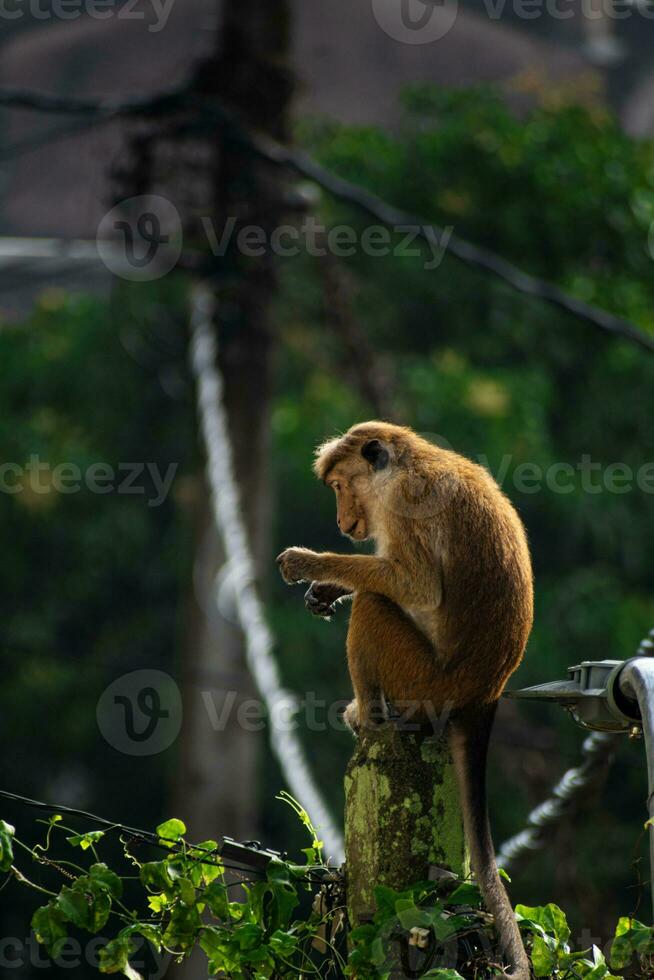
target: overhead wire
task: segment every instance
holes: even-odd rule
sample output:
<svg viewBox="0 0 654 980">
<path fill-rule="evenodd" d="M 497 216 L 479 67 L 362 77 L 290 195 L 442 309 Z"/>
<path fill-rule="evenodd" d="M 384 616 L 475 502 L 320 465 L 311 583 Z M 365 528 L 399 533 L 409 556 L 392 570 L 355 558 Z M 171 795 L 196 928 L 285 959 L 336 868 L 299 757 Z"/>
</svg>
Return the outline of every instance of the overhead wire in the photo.
<svg viewBox="0 0 654 980">
<path fill-rule="evenodd" d="M 0 87 L 0 106 L 41 112 L 87 116 L 90 125 L 121 117 L 164 117 L 184 111 L 194 113 L 201 130 L 219 126 L 228 131 L 233 139 L 270 164 L 290 170 L 312 181 L 335 198 L 356 208 L 389 227 L 411 227 L 418 237 L 431 246 L 435 240 L 444 242 L 446 251 L 468 266 L 490 275 L 522 295 L 543 301 L 576 318 L 591 324 L 603 331 L 635 344 L 650 352 L 654 352 L 654 336 L 627 319 L 576 297 L 559 285 L 527 272 L 490 249 L 471 242 L 454 234 L 444 237 L 444 229 L 424 217 L 403 211 L 367 189 L 331 172 L 302 150 L 289 147 L 247 127 L 237 112 L 216 98 L 200 97 L 187 82 L 178 88 L 153 95 L 121 100 L 108 99 L 94 100 L 55 96 L 30 90 Z"/>
</svg>

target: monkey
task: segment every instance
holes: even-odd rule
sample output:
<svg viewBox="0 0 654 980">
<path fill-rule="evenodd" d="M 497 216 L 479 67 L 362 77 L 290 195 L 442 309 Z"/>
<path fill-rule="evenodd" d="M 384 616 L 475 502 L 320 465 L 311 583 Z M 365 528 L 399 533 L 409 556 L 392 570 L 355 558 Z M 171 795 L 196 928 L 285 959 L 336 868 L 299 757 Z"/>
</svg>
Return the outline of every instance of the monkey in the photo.
<svg viewBox="0 0 654 980">
<path fill-rule="evenodd" d="M 448 713 L 447 731 L 459 785 L 466 837 L 473 869 L 487 908 L 491 911 L 512 980 L 530 980 L 530 965 L 507 893 L 498 874 L 487 809 L 486 768 L 489 739 L 498 701 L 507 681 L 522 659 L 533 622 L 533 574 L 526 532 L 515 509 L 486 469 L 454 451 L 432 444 L 408 428 L 377 420 L 356 424 L 345 433 L 318 446 L 314 466 L 316 476 L 335 491 L 338 529 L 353 542 L 373 541 L 375 554 L 317 553 L 305 548 L 289 547 L 276 558 L 285 583 L 311 582 L 305 601 L 311 612 L 328 617 L 346 595 L 353 600 L 345 647 L 354 696 L 343 717 L 355 733 L 384 722 L 387 705 L 412 703 L 423 720 L 433 719 L 433 710 Z"/>
</svg>

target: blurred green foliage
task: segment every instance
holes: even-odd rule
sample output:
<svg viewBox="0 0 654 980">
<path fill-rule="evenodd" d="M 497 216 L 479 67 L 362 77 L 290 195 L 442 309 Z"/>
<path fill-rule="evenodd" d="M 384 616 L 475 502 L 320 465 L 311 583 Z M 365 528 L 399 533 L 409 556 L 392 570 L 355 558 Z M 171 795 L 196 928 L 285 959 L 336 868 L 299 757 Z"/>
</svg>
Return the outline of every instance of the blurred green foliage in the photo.
<svg viewBox="0 0 654 980">
<path fill-rule="evenodd" d="M 0 495 L 0 533 L 4 558 L 0 566 L 0 646 L 4 678 L 0 702 L 3 742 L 1 786 L 31 797 L 100 809 L 111 817 L 155 822 L 164 808 L 174 774 L 174 750 L 158 756 L 128 759 L 109 746 L 99 733 L 95 712 L 99 697 L 113 679 L 137 668 L 161 668 L 175 673 L 183 620 L 180 615 L 189 581 L 191 561 L 189 522 L 182 504 L 185 472 L 197 465 L 189 382 L 183 373 L 186 325 L 172 314 L 181 290 L 173 278 L 147 292 L 147 305 L 140 306 L 141 294 L 117 288 L 110 302 L 45 289 L 28 321 L 0 328 L 0 360 L 4 368 L 0 396 L 0 433 L 3 491 Z M 178 468 L 173 492 L 158 507 L 152 481 L 143 472 L 128 492 L 115 492 L 129 472 L 123 467 L 148 461 L 165 472 L 172 463 Z M 28 939 L 29 906 L 10 884 L 0 900 L 2 935 Z M 92 466 L 110 466 L 115 475 L 112 492 L 93 493 Z M 7 812 L 29 840 L 36 814 L 7 804 Z M 171 400 L 162 384 L 177 396 Z"/>
<path fill-rule="evenodd" d="M 184 480 L 199 471 L 192 388 L 186 372 L 184 282 L 172 276 L 158 284 L 117 286 L 110 303 L 46 291 L 27 323 L 0 328 L 0 428 L 4 460 L 25 463 L 33 453 L 50 463 L 143 462 L 179 466 L 173 492 L 160 507 L 149 507 L 147 495 L 0 493 L 0 532 L 3 543 L 0 640 L 5 673 L 1 703 L 5 735 L 16 749 L 3 757 L 3 783 L 19 792 L 61 800 L 63 795 L 136 824 L 153 825 L 163 811 L 176 751 L 146 760 L 119 757 L 100 739 L 95 720 L 96 698 L 115 675 L 138 666 L 177 670 L 192 556 Z M 406 247 L 384 257 L 356 253 L 336 263 L 352 288 L 351 317 L 370 347 L 363 360 L 383 378 L 397 418 L 491 466 L 529 528 L 536 575 L 536 624 L 525 663 L 514 679 L 515 686 L 564 677 L 567 666 L 584 658 L 629 657 L 654 621 L 653 495 L 636 484 L 636 473 L 654 460 L 654 357 L 466 268 L 447 255 L 436 270 L 423 268 L 430 255 L 406 254 Z M 415 88 L 405 95 L 405 119 L 396 133 L 344 127 L 323 119 L 303 122 L 297 138 L 326 164 L 410 212 L 447 226 L 585 298 L 654 329 L 654 283 L 648 237 L 654 214 L 654 156 L 651 143 L 630 141 L 601 107 L 539 106 L 519 118 L 492 91 L 440 92 Z M 272 463 L 276 488 L 275 543 L 267 588 L 283 677 L 287 686 L 331 703 L 350 693 L 344 654 L 346 612 L 327 625 L 305 613 L 299 590 L 286 589 L 277 578 L 273 557 L 285 545 L 349 548 L 336 534 L 331 496 L 310 474 L 311 451 L 318 441 L 372 414 L 335 320 L 323 258 L 305 254 L 279 260 L 280 286 L 274 313 L 278 339 Z M 552 900 L 569 910 L 574 935 L 608 939 L 616 918 L 636 906 L 632 857 L 643 821 L 646 791 L 642 745 L 626 743 L 604 789 L 579 818 L 513 876 L 514 899 L 536 905 Z M 492 751 L 492 818 L 497 842 L 521 828 L 526 815 L 577 756 L 583 736 L 561 711 L 505 704 Z M 336 810 L 342 803 L 341 775 L 351 747 L 348 735 L 327 725 L 324 733 L 303 732 L 317 777 Z M 262 814 L 265 842 L 291 850 L 299 844 L 293 824 L 279 806 Z M 320 220 L 365 230 L 363 217 L 322 197 Z M 276 766 L 262 767 L 261 800 L 271 799 L 283 784 Z M 573 467 L 572 492 L 557 492 L 550 467 L 563 462 Z M 632 487 L 615 491 L 617 462 L 633 470 Z M 519 483 L 525 463 L 541 468 L 539 488 Z"/>
</svg>

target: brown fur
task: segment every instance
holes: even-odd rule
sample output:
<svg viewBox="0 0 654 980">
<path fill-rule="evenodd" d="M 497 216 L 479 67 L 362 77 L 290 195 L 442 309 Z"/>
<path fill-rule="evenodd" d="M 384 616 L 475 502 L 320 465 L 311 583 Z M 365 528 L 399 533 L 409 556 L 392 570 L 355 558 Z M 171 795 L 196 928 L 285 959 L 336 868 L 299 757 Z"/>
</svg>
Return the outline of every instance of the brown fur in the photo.
<svg viewBox="0 0 654 980">
<path fill-rule="evenodd" d="M 452 711 L 451 741 L 458 769 L 473 866 L 513 967 L 515 980 L 528 980 L 529 969 L 510 904 L 497 874 L 486 814 L 484 773 L 486 750 L 495 705 L 509 677 L 521 661 L 533 618 L 533 589 L 530 557 L 524 527 L 512 506 L 485 469 L 454 453 L 431 444 L 409 429 L 377 421 L 360 424 L 319 448 L 314 467 L 316 475 L 336 490 L 338 528 L 354 540 L 374 539 L 376 555 L 319 554 L 302 548 L 288 548 L 278 559 L 283 577 L 289 582 L 308 580 L 340 587 L 340 593 L 355 592 L 347 640 L 348 662 L 356 699 L 345 714 L 353 728 L 378 722 L 384 699 L 395 704 L 413 703 L 422 717 Z"/>
</svg>

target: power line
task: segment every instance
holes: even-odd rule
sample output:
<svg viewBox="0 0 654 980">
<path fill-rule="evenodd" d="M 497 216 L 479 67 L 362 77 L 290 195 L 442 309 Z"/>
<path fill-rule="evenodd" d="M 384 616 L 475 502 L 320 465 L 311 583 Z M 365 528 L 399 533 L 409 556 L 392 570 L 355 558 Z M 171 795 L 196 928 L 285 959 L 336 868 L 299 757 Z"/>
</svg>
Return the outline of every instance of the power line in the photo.
<svg viewBox="0 0 654 980">
<path fill-rule="evenodd" d="M 0 798 L 6 799 L 12 802 L 53 813 L 65 813 L 69 815 L 85 819 L 92 823 L 112 829 L 118 829 L 130 836 L 146 840 L 160 842 L 158 836 L 154 833 L 125 825 L 117 821 L 113 821 L 90 812 L 64 805 L 55 805 L 23 796 L 9 791 L 0 789 Z"/>
<path fill-rule="evenodd" d="M 229 130 L 234 138 L 260 158 L 276 166 L 290 169 L 317 184 L 335 198 L 353 206 L 389 227 L 409 226 L 428 244 L 443 240 L 443 229 L 422 217 L 400 210 L 365 188 L 332 173 L 303 151 L 292 149 L 268 137 L 253 132 L 244 125 L 237 113 L 215 99 L 198 98 L 188 83 L 180 88 L 147 98 L 142 97 L 124 101 L 104 100 L 97 101 L 53 96 L 24 89 L 0 88 L 0 106 L 51 113 L 80 114 L 95 117 L 96 122 L 127 116 L 162 116 L 172 111 L 193 110 L 198 114 L 202 125 L 219 125 Z M 538 299 L 602 330 L 654 352 L 654 337 L 632 322 L 573 296 L 558 285 L 526 272 L 496 253 L 452 234 L 447 243 L 447 250 L 464 264 L 492 275 L 520 294 Z"/>
<path fill-rule="evenodd" d="M 637 344 L 654 353 L 654 337 L 631 322 L 573 296 L 557 285 L 530 274 L 490 250 L 452 234 L 447 241 L 446 250 L 468 266 L 479 269 L 496 277 L 520 294 L 539 299 L 607 332 Z M 316 183 L 334 197 L 356 207 L 385 225 L 392 227 L 409 227 L 428 244 L 443 240 L 444 229 L 423 218 L 400 210 L 366 189 L 331 173 L 303 151 L 293 151 L 264 137 L 248 135 L 246 144 L 266 160 L 281 166 L 287 166 Z"/>
<path fill-rule="evenodd" d="M 214 311 L 213 295 L 208 287 L 197 283 L 192 290 L 191 327 L 191 363 L 196 380 L 199 418 L 207 455 L 207 477 L 211 492 L 213 517 L 233 573 L 235 611 L 245 638 L 246 660 L 259 693 L 268 711 L 271 746 L 293 795 L 302 803 L 319 829 L 328 853 L 340 864 L 343 859 L 342 837 L 311 774 L 303 748 L 287 719 L 295 706 L 295 697 L 283 689 L 278 666 L 273 654 L 274 642 L 257 589 L 254 562 L 249 548 L 236 479 L 226 414 L 223 403 L 223 382 L 216 365 L 216 344 L 212 319 Z"/>
<path fill-rule="evenodd" d="M 0 149 L 0 162 L 12 160 L 41 148 L 41 147 L 86 131 L 104 120 L 92 117 L 86 117 L 64 125 L 31 135 L 6 146 Z"/>
<path fill-rule="evenodd" d="M 177 840 L 168 840 L 152 832 L 129 826 L 117 821 L 112 821 L 97 814 L 61 804 L 52 804 L 0 789 L 0 798 L 31 808 L 54 814 L 66 814 L 105 828 L 118 831 L 136 842 L 143 842 L 168 852 L 180 853 L 189 856 Z M 229 870 L 242 871 L 242 865 L 246 864 L 251 851 L 255 856 L 278 855 L 278 852 L 269 851 L 252 842 L 241 844 L 224 837 L 222 843 L 216 847 L 215 852 L 209 851 L 204 854 L 192 858 L 196 863 L 223 867 Z M 220 857 L 223 847 L 230 851 L 241 853 L 245 859 L 240 862 L 240 866 L 227 863 Z M 189 843 L 185 845 L 191 850 L 197 850 L 197 846 Z M 212 852 L 218 856 L 220 860 L 210 860 Z M 264 865 L 260 859 L 257 864 Z M 314 869 L 308 868 L 309 873 Z"/>
<path fill-rule="evenodd" d="M 63 97 L 16 87 L 0 87 L 0 105 L 10 109 L 22 109 L 51 114 L 76 115 L 88 115 L 101 119 L 113 118 L 117 116 L 140 115 L 154 115 L 160 112 L 168 112 L 186 100 L 191 91 L 188 83 L 179 87 L 152 95 L 136 97 L 121 100 L 109 99 L 82 99 L 74 97 Z"/>
</svg>

